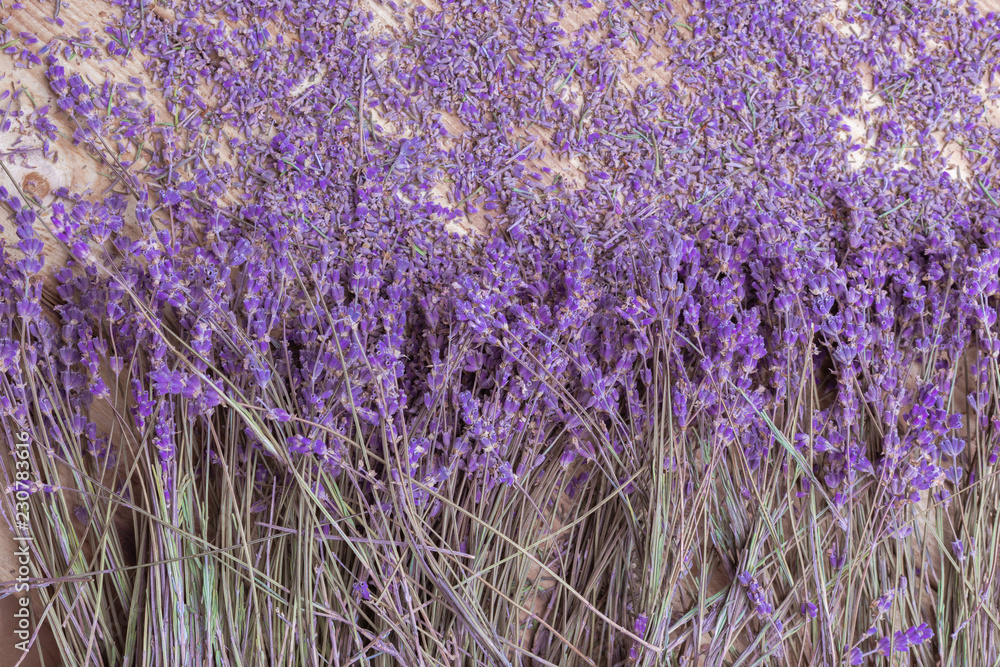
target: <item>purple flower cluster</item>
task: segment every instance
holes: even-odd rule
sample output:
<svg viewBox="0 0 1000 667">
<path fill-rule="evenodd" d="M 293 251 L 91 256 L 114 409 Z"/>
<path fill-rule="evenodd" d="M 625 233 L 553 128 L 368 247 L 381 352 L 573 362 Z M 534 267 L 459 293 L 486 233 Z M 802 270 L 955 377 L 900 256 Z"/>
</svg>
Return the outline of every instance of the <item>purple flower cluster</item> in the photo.
<svg viewBox="0 0 1000 667">
<path fill-rule="evenodd" d="M 749 572 L 743 571 L 737 576 L 740 583 L 746 590 L 747 595 L 754 607 L 757 614 L 764 617 L 768 617 L 772 615 L 774 611 L 774 607 L 768 602 L 766 591 L 753 577 Z M 780 629 L 780 621 L 776 621 L 779 626 Z"/>
<path fill-rule="evenodd" d="M 896 631 L 893 635 L 881 637 L 877 640 L 875 648 L 868 652 L 864 652 L 859 648 L 850 649 L 848 662 L 852 665 L 863 665 L 868 657 L 876 654 L 890 659 L 894 653 L 907 653 L 911 648 L 919 646 L 933 637 L 934 633 L 925 622 L 902 631 Z"/>
</svg>

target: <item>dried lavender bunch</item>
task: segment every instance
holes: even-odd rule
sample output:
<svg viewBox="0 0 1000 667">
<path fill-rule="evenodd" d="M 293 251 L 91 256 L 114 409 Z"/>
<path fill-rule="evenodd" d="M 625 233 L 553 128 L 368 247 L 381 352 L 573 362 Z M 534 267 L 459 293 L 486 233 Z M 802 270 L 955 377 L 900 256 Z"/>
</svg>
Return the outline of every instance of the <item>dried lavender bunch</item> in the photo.
<svg viewBox="0 0 1000 667">
<path fill-rule="evenodd" d="M 442 3 L 438 10 L 345 2 L 178 3 L 170 13 L 122 1 L 103 41 L 89 31 L 45 50 L 20 32 L 15 64 L 44 72 L 55 102 L 43 111 L 12 95 L 17 123 L 51 153 L 59 122 L 73 126 L 71 141 L 111 167 L 116 190 L 98 203 L 66 190 L 47 202 L 7 186 L 0 192 L 19 243 L 2 257 L 3 418 L 29 430 L 40 446 L 35 517 L 50 516 L 38 561 L 60 651 L 78 663 L 239 661 L 251 664 L 693 664 L 858 664 L 904 654 L 919 665 L 996 659 L 991 553 L 995 509 L 998 245 L 991 118 L 996 40 L 975 8 L 887 2 L 868 7 L 709 1 L 684 8 L 638 2 Z M 138 56 L 164 98 L 147 100 L 144 82 L 97 86 L 70 64 L 100 53 L 125 64 Z M 41 228 L 73 258 L 45 277 Z"/>
</svg>

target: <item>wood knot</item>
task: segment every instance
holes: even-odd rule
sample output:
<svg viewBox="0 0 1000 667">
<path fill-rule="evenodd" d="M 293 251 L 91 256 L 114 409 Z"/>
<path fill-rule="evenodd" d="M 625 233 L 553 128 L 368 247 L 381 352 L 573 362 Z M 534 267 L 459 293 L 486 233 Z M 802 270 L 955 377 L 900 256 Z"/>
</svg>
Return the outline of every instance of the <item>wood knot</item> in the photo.
<svg viewBox="0 0 1000 667">
<path fill-rule="evenodd" d="M 51 187 L 48 181 L 38 172 L 30 172 L 23 177 L 21 187 L 25 193 L 31 194 L 41 200 L 50 193 Z"/>
</svg>

